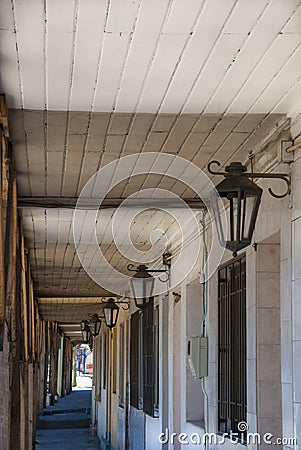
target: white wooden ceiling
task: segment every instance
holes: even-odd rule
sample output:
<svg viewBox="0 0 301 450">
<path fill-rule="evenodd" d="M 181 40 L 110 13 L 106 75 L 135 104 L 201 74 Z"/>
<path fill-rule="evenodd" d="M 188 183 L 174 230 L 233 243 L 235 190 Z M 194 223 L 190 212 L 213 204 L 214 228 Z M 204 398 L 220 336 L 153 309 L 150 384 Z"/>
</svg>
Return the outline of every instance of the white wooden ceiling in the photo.
<svg viewBox="0 0 301 450">
<path fill-rule="evenodd" d="M 256 149 L 267 135 L 288 127 L 286 119 L 299 111 L 301 103 L 301 0 L 2 0 L 0 18 L 0 91 L 6 95 L 9 108 L 10 138 L 13 144 L 20 200 L 55 198 L 61 202 L 76 198 L 84 185 L 97 169 L 118 158 L 138 152 L 165 152 L 184 157 L 204 170 L 209 160 L 214 157 L 224 164 L 234 158 L 245 161 L 250 151 Z M 28 244 L 37 295 L 44 297 L 40 309 L 46 318 L 67 322 L 78 321 L 80 300 L 72 306 L 72 301 L 49 300 L 45 297 L 86 297 L 106 294 L 88 276 L 81 267 L 70 237 L 72 211 L 60 208 L 29 207 L 20 209 Z M 116 187 L 110 196 L 124 198 L 141 188 L 158 186 L 168 189 L 182 197 L 191 197 L 191 191 L 173 180 L 152 176 L 142 176 Z M 168 231 L 173 225 L 157 212 L 146 220 L 142 216 L 133 228 L 132 237 L 138 247 L 147 249 L 149 232 L 161 223 Z M 112 265 L 124 272 L 126 261 L 118 255 L 107 232 L 112 211 L 108 211 L 100 241 Z M 93 313 L 96 305 L 83 300 L 87 312 Z"/>
<path fill-rule="evenodd" d="M 301 15 L 300 0 L 53 0 L 32 0 L 28 1 L 2 0 L 0 22 L 1 91 L 7 94 L 9 107 L 43 110 L 112 112 L 211 113 L 290 113 L 301 100 Z"/>
</svg>

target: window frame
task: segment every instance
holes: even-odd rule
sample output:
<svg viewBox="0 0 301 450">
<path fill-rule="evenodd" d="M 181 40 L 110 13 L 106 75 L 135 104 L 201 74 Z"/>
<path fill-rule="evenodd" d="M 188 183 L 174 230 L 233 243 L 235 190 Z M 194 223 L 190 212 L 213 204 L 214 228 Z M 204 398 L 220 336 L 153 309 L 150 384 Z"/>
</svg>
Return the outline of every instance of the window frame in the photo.
<svg viewBox="0 0 301 450">
<path fill-rule="evenodd" d="M 124 323 L 121 323 L 119 329 L 119 370 L 118 368 L 119 376 L 118 386 L 119 392 L 118 401 L 119 407 L 124 408 L 125 404 L 125 391 L 124 393 L 125 387 L 125 328 Z"/>
<path fill-rule="evenodd" d="M 246 260 L 245 253 L 220 267 L 218 273 L 218 431 L 222 433 L 231 431 L 238 432 L 238 422 L 246 421 L 247 409 L 247 391 L 246 387 L 247 381 L 246 354 L 247 345 L 246 340 Z"/>
<path fill-rule="evenodd" d="M 152 417 L 159 417 L 159 306 L 154 307 L 154 299 L 152 298 L 147 306 L 141 311 L 137 311 L 131 315 L 131 320 L 130 324 L 131 328 L 130 345 L 131 352 L 130 359 L 130 404 L 137 409 L 142 410 L 148 415 Z"/>
</svg>

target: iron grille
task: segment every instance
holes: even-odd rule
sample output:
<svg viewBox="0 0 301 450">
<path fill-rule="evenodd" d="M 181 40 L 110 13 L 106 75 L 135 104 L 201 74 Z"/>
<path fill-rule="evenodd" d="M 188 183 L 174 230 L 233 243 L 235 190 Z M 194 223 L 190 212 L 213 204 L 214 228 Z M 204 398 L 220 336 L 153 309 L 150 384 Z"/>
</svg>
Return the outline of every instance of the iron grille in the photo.
<svg viewBox="0 0 301 450">
<path fill-rule="evenodd" d="M 218 349 L 219 358 L 218 381 L 218 428 L 220 432 L 239 431 L 238 426 L 239 422 L 246 421 L 246 258 L 243 256 L 234 260 L 220 269 L 218 277 L 218 302 L 219 324 Z"/>
</svg>

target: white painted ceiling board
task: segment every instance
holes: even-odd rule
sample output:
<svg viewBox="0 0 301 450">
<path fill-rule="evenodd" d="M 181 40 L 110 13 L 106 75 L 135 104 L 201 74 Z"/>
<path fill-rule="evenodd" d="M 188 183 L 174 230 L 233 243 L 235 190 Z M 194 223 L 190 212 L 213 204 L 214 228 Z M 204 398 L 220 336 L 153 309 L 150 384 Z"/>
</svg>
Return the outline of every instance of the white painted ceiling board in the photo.
<svg viewBox="0 0 301 450">
<path fill-rule="evenodd" d="M 194 23 L 196 19 L 202 10 L 207 0 L 187 0 L 184 2 L 181 0 L 175 0 L 172 5 L 170 13 L 166 24 L 164 28 L 164 33 L 177 33 L 188 34 L 192 31 Z"/>
<path fill-rule="evenodd" d="M 114 106 L 119 84 L 125 57 L 126 57 L 130 36 L 127 34 L 121 34 L 114 33 L 105 35 L 104 46 L 100 66 L 100 74 L 95 96 L 94 111 L 110 112 Z"/>
<path fill-rule="evenodd" d="M 79 4 L 78 16 L 75 47 L 75 56 L 73 80 L 73 85 L 70 103 L 70 109 L 75 111 L 82 110 L 85 104 L 87 109 L 92 108 L 94 100 L 94 92 L 98 76 L 100 56 L 104 37 L 104 28 L 107 16 L 107 3 L 99 0 L 88 0 Z"/>
<path fill-rule="evenodd" d="M 251 107 L 257 99 L 269 86 L 273 79 L 285 65 L 292 54 L 300 44 L 301 40 L 301 35 L 288 34 L 279 35 L 265 55 L 265 57 L 257 66 L 253 71 L 247 82 L 242 89 L 236 99 L 231 105 L 231 110 L 237 112 L 249 111 Z M 266 104 L 260 108 L 262 109 L 256 108 L 258 113 L 263 112 L 263 107 L 265 110 Z M 295 79 L 298 75 L 298 71 L 295 69 Z"/>
<path fill-rule="evenodd" d="M 134 22 L 139 11 L 139 8 L 142 0 L 116 0 L 109 3 L 109 11 L 107 25 L 105 30 L 109 33 L 129 33 L 132 31 Z"/>
<path fill-rule="evenodd" d="M 61 32 L 72 33 L 73 29 L 73 25 L 75 9 L 79 2 L 79 0 L 63 0 L 65 1 L 57 0 L 50 0 L 52 1 L 47 1 L 46 5 L 48 30 L 51 32 Z"/>
<path fill-rule="evenodd" d="M 220 2 L 216 0 L 207 1 L 201 15 L 193 34 L 189 40 L 178 66 L 176 74 L 170 85 L 169 89 L 163 102 L 161 113 L 177 112 L 184 109 L 191 91 L 197 80 L 200 72 L 216 42 L 224 24 L 225 19 L 231 11 L 235 4 L 234 0 L 230 2 Z M 190 112 L 195 112 L 185 108 Z"/>
<path fill-rule="evenodd" d="M 217 44 L 204 65 L 203 69 L 189 97 L 189 99 L 184 109 L 184 112 L 197 112 L 206 110 L 206 107 L 217 88 L 221 83 L 240 50 L 240 46 L 243 41 L 243 36 L 239 34 L 222 34 Z M 221 112 L 218 106 L 216 112 Z"/>
<path fill-rule="evenodd" d="M 301 21 L 301 8 L 300 5 L 287 23 L 286 23 L 284 27 L 281 31 L 284 33 L 300 33 Z"/>
<path fill-rule="evenodd" d="M 35 237 L 35 242 L 46 242 L 46 232 L 45 228 L 46 226 L 45 217 L 45 213 L 43 209 L 38 209 L 40 210 L 35 210 L 33 216 L 33 225 Z"/>
<path fill-rule="evenodd" d="M 47 33 L 47 100 L 48 98 L 47 109 L 52 110 L 69 110 L 69 99 L 71 76 L 72 61 L 73 55 L 72 51 L 73 45 L 73 35 L 69 32 L 58 31 L 54 32 L 52 31 Z"/>
<path fill-rule="evenodd" d="M 293 2 L 286 3 L 287 8 L 284 13 L 281 8 L 285 6 L 285 2 L 275 0 L 270 3 L 268 8 L 266 8 L 264 13 L 251 33 L 237 57 L 235 62 L 227 73 L 222 83 L 217 90 L 211 102 L 206 108 L 206 112 L 211 113 L 216 111 L 218 105 L 220 111 L 236 112 L 247 111 L 244 109 L 236 110 L 232 105 L 240 91 L 244 86 L 253 70 L 254 70 L 270 47 L 274 42 L 283 26 L 291 15 L 299 2 L 294 0 Z"/>
<path fill-rule="evenodd" d="M 157 112 L 160 106 L 171 79 L 173 78 L 177 65 L 180 56 L 187 38 L 186 35 L 166 34 L 162 35 L 150 70 L 147 79 L 144 91 L 143 92 L 141 100 L 137 109 L 138 112 Z"/>
<path fill-rule="evenodd" d="M 15 36 L 12 30 L 4 30 L 0 29 L 0 57 L 2 62 L 1 65 L 0 78 L 1 88 L 1 92 L 5 92 L 8 104 L 14 108 L 22 108 L 23 103 L 22 98 L 20 87 L 20 83 L 18 73 L 18 66 L 16 50 L 16 45 Z"/>
<path fill-rule="evenodd" d="M 164 25 L 165 20 L 169 11 L 170 6 L 173 2 L 165 0 L 157 0 L 150 2 L 142 2 L 139 13 L 139 19 L 135 25 L 135 33 L 134 33 L 121 82 L 120 89 L 116 105 L 116 111 L 122 112 L 135 111 L 139 101 L 141 93 L 144 87 L 145 81 L 155 53 L 158 41 Z"/>
<path fill-rule="evenodd" d="M 15 20 L 17 48 L 20 68 L 20 75 L 24 97 L 24 108 L 43 109 L 45 104 L 44 60 L 43 37 L 44 28 L 43 5 L 41 1 L 36 0 L 31 2 L 30 9 L 26 3 L 19 2 L 14 5 L 14 16 Z"/>
<path fill-rule="evenodd" d="M 9 106 L 42 108 L 48 97 L 47 108 L 57 110 L 76 109 L 81 110 L 110 111 L 114 108 L 120 111 L 134 111 L 139 103 L 140 95 L 146 86 L 139 111 L 155 111 L 160 105 L 163 112 L 190 111 L 188 99 L 202 68 L 220 37 L 221 33 L 249 35 L 239 54 L 221 85 L 217 79 L 213 91 L 219 88 L 206 111 L 226 111 L 235 100 L 239 105 L 238 111 L 244 111 L 244 105 L 235 98 L 268 48 L 279 33 L 299 33 L 300 0 L 249 1 L 245 0 L 230 1 L 212 0 L 205 2 L 190 0 L 188 4 L 179 0 L 146 2 L 113 0 L 109 2 L 92 0 L 82 1 L 77 0 L 47 1 L 45 12 L 43 2 L 39 0 L 12 3 L 4 0 L 2 8 L 1 29 L 2 40 L 0 54 L 5 63 L 1 65 L 1 91 L 6 92 Z M 174 37 L 172 70 L 168 72 L 156 43 L 163 39 L 161 33 Z M 177 36 L 187 34 L 187 49 L 177 43 Z M 18 72 L 19 67 L 21 84 L 25 102 L 22 106 Z M 160 91 L 160 95 L 151 98 L 154 84 Z M 14 31 L 12 6 L 16 17 L 16 37 Z M 45 50 L 46 64 L 44 68 L 43 51 L 44 40 L 46 44 Z M 267 106 L 262 102 L 262 110 L 267 112 Z M 94 106 L 92 97 L 97 87 Z M 201 83 L 202 89 L 206 90 L 206 83 Z M 198 113 L 203 106 L 200 100 Z M 98 72 L 99 55 L 101 64 Z M 275 94 L 279 90 L 275 84 Z"/>
<path fill-rule="evenodd" d="M 2 0 L 1 5 L 0 26 L 0 30 L 12 30 L 14 25 L 14 17 L 12 12 L 11 1 L 9 0 Z"/>
<path fill-rule="evenodd" d="M 223 30 L 223 33 L 239 33 L 245 36 L 246 30 L 252 30 L 257 23 L 260 17 L 268 6 L 268 2 L 264 2 L 261 0 L 254 0 L 250 1 L 240 0 L 237 4 L 231 15 L 228 20 Z"/>
<path fill-rule="evenodd" d="M 15 18 L 15 22 L 17 34 L 20 32 L 30 31 L 34 30 L 40 33 L 40 37 L 41 43 L 43 40 L 43 32 L 44 16 L 44 12 L 43 1 L 39 0 L 30 0 L 30 8 L 27 2 L 10 2 L 10 6 L 12 9 Z M 2 13 L 2 6 L 3 0 L 1 3 L 1 15 Z"/>
<path fill-rule="evenodd" d="M 250 113 L 256 113 L 262 110 L 262 104 L 264 104 L 267 109 L 273 112 L 279 103 L 279 99 L 283 99 L 290 90 L 293 87 L 297 80 L 301 78 L 301 46 L 299 44 L 285 65 L 283 65 L 275 77 L 270 82 L 267 87 L 251 109 Z M 294 97 L 292 102 L 287 107 L 277 110 L 277 112 L 289 111 L 294 104 L 296 97 Z"/>
<path fill-rule="evenodd" d="M 301 90 L 301 76 L 300 76 L 297 81 L 289 90 L 285 95 L 278 103 L 274 109 L 275 114 L 276 113 L 280 113 L 283 111 L 288 111 L 288 116 L 291 117 L 295 115 L 296 111 L 295 107 L 299 107 L 300 103 L 295 101 L 299 98 Z M 299 113 L 299 109 L 297 109 L 297 113 Z"/>
</svg>

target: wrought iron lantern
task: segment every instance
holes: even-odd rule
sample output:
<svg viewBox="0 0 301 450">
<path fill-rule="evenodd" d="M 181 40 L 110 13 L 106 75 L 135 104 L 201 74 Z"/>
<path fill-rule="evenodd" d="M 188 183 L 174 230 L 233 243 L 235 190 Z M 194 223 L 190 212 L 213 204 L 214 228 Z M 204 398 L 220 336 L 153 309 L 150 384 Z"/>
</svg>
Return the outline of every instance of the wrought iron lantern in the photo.
<svg viewBox="0 0 301 450">
<path fill-rule="evenodd" d="M 110 299 L 106 302 L 104 302 L 104 306 L 103 309 L 105 322 L 107 327 L 111 329 L 116 325 L 118 317 L 119 312 L 119 308 L 112 298 L 108 298 Z"/>
<path fill-rule="evenodd" d="M 88 320 L 82 320 L 80 324 L 81 328 L 82 335 L 84 343 L 89 343 L 90 340 L 91 332 Z"/>
<path fill-rule="evenodd" d="M 128 270 L 136 272 L 136 273 L 130 280 L 130 285 L 135 304 L 137 308 L 142 309 L 146 307 L 150 302 L 153 296 L 154 286 L 155 282 L 155 278 L 149 272 L 158 273 L 166 273 L 167 277 L 166 282 L 169 278 L 170 259 L 171 255 L 167 253 L 163 255 L 163 262 L 168 269 L 157 270 L 149 269 L 146 265 L 142 264 L 137 267 L 135 270 L 132 264 L 127 265 Z"/>
<path fill-rule="evenodd" d="M 133 295 L 136 307 L 142 309 L 149 304 L 150 300 L 153 296 L 153 292 L 155 280 L 155 278 L 147 271 L 148 269 L 146 265 L 139 265 L 137 268 L 136 273 L 130 280 L 130 285 Z"/>
<path fill-rule="evenodd" d="M 94 314 L 89 322 L 89 323 L 91 334 L 93 337 L 97 337 L 99 335 L 101 327 L 101 320 L 98 315 L 99 314 Z"/>
<path fill-rule="evenodd" d="M 225 172 L 216 172 L 211 169 L 212 164 L 220 165 L 219 161 L 211 161 L 208 165 L 208 170 L 211 174 L 224 175 L 225 179 L 215 187 L 211 194 L 211 199 L 218 237 L 221 245 L 233 252 L 233 256 L 237 256 L 237 252 L 249 245 L 251 243 L 263 190 L 249 178 L 279 178 L 284 180 L 287 184 L 287 190 L 285 194 L 277 195 L 269 188 L 270 194 L 277 198 L 281 198 L 287 195 L 290 191 L 289 176 L 285 174 L 272 174 L 246 173 L 246 167 L 240 162 L 232 162 L 225 168 Z M 222 224 L 218 202 L 218 198 L 217 194 L 226 201 L 225 207 L 227 208 L 229 221 L 229 230 L 224 230 Z"/>
</svg>

